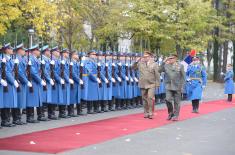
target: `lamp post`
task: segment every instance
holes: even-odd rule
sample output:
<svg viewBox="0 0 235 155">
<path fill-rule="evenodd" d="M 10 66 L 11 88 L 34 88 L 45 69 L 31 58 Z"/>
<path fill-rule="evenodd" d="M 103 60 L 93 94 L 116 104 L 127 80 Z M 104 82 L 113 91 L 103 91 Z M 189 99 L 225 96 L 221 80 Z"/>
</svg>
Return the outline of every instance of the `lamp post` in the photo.
<svg viewBox="0 0 235 155">
<path fill-rule="evenodd" d="M 30 29 L 28 30 L 29 40 L 29 46 L 31 49 L 33 42 L 33 36 L 35 32 L 34 29 Z"/>
</svg>

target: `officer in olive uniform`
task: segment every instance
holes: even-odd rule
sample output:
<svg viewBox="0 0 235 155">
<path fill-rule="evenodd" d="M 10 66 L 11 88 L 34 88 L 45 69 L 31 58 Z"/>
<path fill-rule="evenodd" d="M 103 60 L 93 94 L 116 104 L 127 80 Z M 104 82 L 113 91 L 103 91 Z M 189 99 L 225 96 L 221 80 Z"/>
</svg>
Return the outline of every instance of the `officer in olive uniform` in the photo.
<svg viewBox="0 0 235 155">
<path fill-rule="evenodd" d="M 165 77 L 166 97 L 166 102 L 168 110 L 168 116 L 167 120 L 170 120 L 177 121 L 178 119 L 180 108 L 181 92 L 183 88 L 185 80 L 185 73 L 183 65 L 178 61 L 177 60 L 177 55 L 175 54 L 171 54 L 170 57 L 166 58 L 162 64 L 159 69 L 159 72 L 165 72 Z M 174 103 L 174 109 L 173 106 L 173 101 Z"/>
<path fill-rule="evenodd" d="M 136 68 L 138 66 L 140 72 L 139 85 L 140 89 L 141 87 L 141 93 L 143 98 L 144 106 L 144 117 L 147 118 L 152 119 L 153 117 L 154 106 L 155 100 L 155 89 L 159 87 L 160 85 L 160 75 L 158 71 L 158 67 L 156 63 L 151 59 L 152 55 L 153 54 L 148 51 L 144 51 L 144 56 L 140 59 L 138 61 L 135 65 Z"/>
</svg>

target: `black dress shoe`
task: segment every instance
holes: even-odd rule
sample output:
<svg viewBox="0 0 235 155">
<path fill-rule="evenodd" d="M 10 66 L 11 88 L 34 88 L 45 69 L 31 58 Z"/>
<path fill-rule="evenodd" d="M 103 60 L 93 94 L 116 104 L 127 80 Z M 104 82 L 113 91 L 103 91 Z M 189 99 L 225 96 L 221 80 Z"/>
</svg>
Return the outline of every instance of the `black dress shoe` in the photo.
<svg viewBox="0 0 235 155">
<path fill-rule="evenodd" d="M 167 120 L 171 120 L 174 115 L 172 114 L 168 115 L 168 116 Z"/>
<path fill-rule="evenodd" d="M 5 122 L 0 124 L 2 125 L 0 126 L 5 127 L 15 127 L 16 125 L 9 122 Z"/>
<path fill-rule="evenodd" d="M 147 118 L 152 119 L 153 119 L 153 116 L 150 116 Z"/>
<path fill-rule="evenodd" d="M 173 116 L 175 117 L 172 117 L 172 121 L 178 121 L 179 120 L 177 116 Z"/>
<path fill-rule="evenodd" d="M 40 121 L 32 119 L 29 119 L 25 122 L 30 123 L 40 123 Z"/>
</svg>

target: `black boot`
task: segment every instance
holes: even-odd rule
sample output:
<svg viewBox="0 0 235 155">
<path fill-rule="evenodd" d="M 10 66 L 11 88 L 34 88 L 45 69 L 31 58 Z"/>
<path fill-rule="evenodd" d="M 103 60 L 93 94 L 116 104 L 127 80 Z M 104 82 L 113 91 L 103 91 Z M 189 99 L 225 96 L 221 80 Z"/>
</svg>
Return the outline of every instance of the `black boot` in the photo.
<svg viewBox="0 0 235 155">
<path fill-rule="evenodd" d="M 228 101 L 231 102 L 232 100 L 232 94 L 228 94 Z"/>
<path fill-rule="evenodd" d="M 109 102 L 110 101 L 107 100 L 103 101 L 104 105 L 104 112 L 108 112 L 109 110 Z"/>
<path fill-rule="evenodd" d="M 73 117 L 78 117 L 78 115 L 74 114 L 74 104 L 70 104 L 68 107 L 68 116 Z"/>
<path fill-rule="evenodd" d="M 94 100 L 93 105 L 94 113 L 93 111 L 94 114 L 99 112 L 99 101 L 95 101 Z"/>
<path fill-rule="evenodd" d="M 66 105 L 59 105 L 59 118 L 70 118 L 70 116 L 67 116 L 66 111 Z"/>
<path fill-rule="evenodd" d="M 192 100 L 192 113 L 196 113 L 196 105 L 195 100 Z"/>
<path fill-rule="evenodd" d="M 1 126 L 4 127 L 13 127 L 17 125 L 11 123 L 10 120 L 10 116 L 11 112 L 10 114 L 10 108 L 3 108 L 1 111 L 1 120 L 2 118 Z"/>
<path fill-rule="evenodd" d="M 77 115 L 84 115 L 83 112 L 82 107 L 82 103 L 77 103 L 79 104 L 76 104 L 77 111 Z"/>
<path fill-rule="evenodd" d="M 44 108 L 42 105 L 41 107 L 37 107 L 37 117 L 38 115 L 37 120 L 40 121 L 48 121 L 50 120 L 46 118 L 44 112 Z"/>
<path fill-rule="evenodd" d="M 60 119 L 56 116 L 55 112 L 55 109 L 56 105 L 54 104 L 48 104 L 48 118 L 51 120 L 57 120 Z"/>
<path fill-rule="evenodd" d="M 21 112 L 19 108 L 15 108 L 13 109 L 12 110 L 13 124 L 18 125 L 25 125 L 26 123 L 21 120 Z"/>
<path fill-rule="evenodd" d="M 39 123 L 39 121 L 34 119 L 34 108 L 32 107 L 27 107 L 26 110 L 27 123 Z"/>
<path fill-rule="evenodd" d="M 108 101 L 108 107 L 109 111 L 115 111 L 114 107 L 115 103 L 115 99 L 113 98 L 112 100 Z"/>
<path fill-rule="evenodd" d="M 93 114 L 92 107 L 93 107 L 92 102 L 93 101 L 87 101 L 87 114 Z"/>
<path fill-rule="evenodd" d="M 199 113 L 199 100 L 197 100 L 195 106 L 195 112 L 198 113 Z"/>
<path fill-rule="evenodd" d="M 104 111 L 105 107 L 105 101 L 101 101 L 100 104 L 101 108 L 100 112 L 103 113 L 104 113 L 105 109 Z"/>
</svg>

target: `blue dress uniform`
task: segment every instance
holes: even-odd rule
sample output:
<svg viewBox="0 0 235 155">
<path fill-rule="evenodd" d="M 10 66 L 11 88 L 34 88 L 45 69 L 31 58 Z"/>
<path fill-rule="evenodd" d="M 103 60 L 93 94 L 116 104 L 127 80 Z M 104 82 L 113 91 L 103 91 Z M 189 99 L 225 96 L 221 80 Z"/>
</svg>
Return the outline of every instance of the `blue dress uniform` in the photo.
<svg viewBox="0 0 235 155">
<path fill-rule="evenodd" d="M 230 101 L 231 103 L 232 99 L 232 95 L 234 92 L 234 84 L 233 80 L 234 74 L 232 68 L 228 70 L 225 75 L 224 80 L 225 84 L 224 85 L 224 94 L 228 94 L 228 101 Z"/>
<path fill-rule="evenodd" d="M 62 118 L 67 118 L 71 117 L 67 115 L 66 112 L 66 106 L 69 105 L 70 99 L 70 89 L 69 72 L 69 62 L 68 58 L 63 58 L 61 55 L 61 60 L 59 62 L 60 67 L 59 68 L 59 72 L 60 78 L 64 80 L 64 85 L 62 82 L 62 90 L 61 88 L 62 92 L 62 102 L 60 102 L 58 103 L 59 107 L 59 117 Z M 67 49 L 63 49 L 61 52 L 61 54 L 66 53 L 68 53 L 68 51 Z"/>
<path fill-rule="evenodd" d="M 58 47 L 56 46 L 51 49 L 52 58 L 50 59 L 52 59 L 50 63 L 51 63 L 51 69 L 50 69 L 53 74 L 54 77 L 50 77 L 55 79 L 52 80 L 55 80 L 55 85 L 53 89 L 52 87 L 52 104 L 58 104 L 63 102 L 62 88 L 61 81 L 62 80 L 60 76 L 60 62 L 59 58 L 54 57 L 53 54 L 53 53 L 58 52 Z"/>
<path fill-rule="evenodd" d="M 207 82 L 207 76 L 205 68 L 199 64 L 194 64 L 194 63 L 190 65 L 189 65 L 186 73 L 187 87 L 187 95 L 188 99 L 192 101 L 193 112 L 196 113 L 198 113 L 199 103 L 199 99 L 200 101 L 202 97 L 203 87 L 205 87 Z"/>
<path fill-rule="evenodd" d="M 21 55 L 18 54 L 18 51 L 22 50 L 25 51 L 23 44 L 19 44 L 21 45 L 17 45 L 15 51 L 16 49 L 16 56 L 15 61 L 17 61 L 19 62 L 15 64 L 17 68 L 16 68 L 18 73 L 18 77 L 20 88 L 17 92 L 17 108 L 12 109 L 13 123 L 17 125 L 21 125 L 26 124 L 25 122 L 21 121 L 21 109 L 25 109 L 26 107 L 26 92 L 28 85 L 32 86 L 31 82 L 29 85 L 29 82 L 27 78 L 26 71 L 27 61 L 26 63 L 26 58 Z"/>
<path fill-rule="evenodd" d="M 13 54 L 13 50 L 9 43 L 3 46 L 3 51 L 7 54 L 2 57 L 2 61 L 5 62 L 5 68 L 2 68 L 2 70 L 5 69 L 6 76 L 6 80 L 8 84 L 7 86 L 8 90 L 3 92 L 3 107 L 1 111 L 1 118 L 2 120 L 1 125 L 5 127 L 10 127 L 15 126 L 14 124 L 10 123 L 10 109 L 13 108 L 17 108 L 17 95 L 16 88 L 18 83 L 17 83 L 13 74 L 14 72 L 14 62 L 10 55 L 11 54 Z"/>
<path fill-rule="evenodd" d="M 41 59 L 40 57 L 41 65 L 41 76 L 46 83 L 46 87 L 41 87 L 41 91 L 42 97 L 43 107 L 46 107 L 44 108 L 38 108 L 38 113 L 40 113 L 40 115 L 39 120 L 43 121 L 47 121 L 48 120 L 45 116 L 44 109 L 48 109 L 48 118 L 51 119 L 55 120 L 58 119 L 55 115 L 55 111 L 54 109 L 55 105 L 56 104 L 52 103 L 52 85 L 54 85 L 55 84 L 53 80 L 51 78 L 50 58 L 50 50 L 48 45 L 44 45 L 41 49 Z"/>
<path fill-rule="evenodd" d="M 92 112 L 93 104 L 96 106 L 99 99 L 99 93 L 98 95 L 99 85 L 97 79 L 97 64 L 95 59 L 93 58 L 88 58 L 88 59 L 84 61 L 84 72 L 83 77 L 84 83 L 83 98 L 86 102 L 87 100 L 87 110 L 88 114 L 91 114 L 95 112 Z M 92 51 L 88 53 L 90 57 L 90 55 L 95 55 L 97 54 L 93 51 Z"/>
<path fill-rule="evenodd" d="M 42 92 L 41 94 L 42 85 L 43 85 L 47 84 L 42 79 L 40 73 L 40 66 L 41 64 L 39 59 L 38 59 L 36 54 L 32 54 L 35 52 L 37 53 L 37 50 L 39 53 L 39 49 L 38 45 L 36 45 L 32 47 L 31 46 L 30 50 L 32 53 L 30 57 L 29 57 L 30 71 L 30 75 L 32 78 L 32 85 L 33 91 L 30 90 L 32 89 L 27 89 L 27 106 L 26 110 L 27 120 L 28 123 L 38 123 L 38 121 L 34 120 L 34 107 L 38 107 L 42 106 Z M 40 113 L 38 113 L 38 120 L 40 120 Z"/>
<path fill-rule="evenodd" d="M 81 103 L 80 105 L 81 101 L 81 88 L 80 83 L 84 81 L 81 81 L 80 76 L 80 66 L 76 59 L 71 58 L 71 60 L 70 64 L 72 67 L 71 74 L 73 81 L 74 79 L 74 84 L 72 89 L 71 87 L 70 94 L 70 101 L 71 105 L 74 104 L 76 104 L 77 108 L 77 115 L 74 114 L 74 110 L 72 108 L 71 110 L 73 111 L 73 115 L 74 117 L 78 115 L 81 115 Z M 71 53 L 71 57 L 76 54 L 77 56 L 77 53 L 73 52 Z"/>
<path fill-rule="evenodd" d="M 122 85 L 121 75 L 120 77 L 119 74 L 119 68 L 120 70 L 120 74 L 121 72 L 121 63 L 118 63 L 117 59 L 113 59 L 112 68 L 113 66 L 113 73 L 114 71 L 113 75 L 116 81 L 115 85 L 113 85 L 112 94 L 115 100 L 115 108 L 116 110 L 120 110 L 121 108 L 120 106 L 121 102 L 119 98 L 120 94 L 120 88 Z M 113 57 L 118 55 L 117 54 L 117 53 L 114 52 L 113 55 Z"/>
<path fill-rule="evenodd" d="M 125 98 L 126 100 L 125 96 L 126 98 L 125 92 L 126 94 L 125 89 L 127 84 L 125 70 L 125 64 L 121 59 L 120 61 L 121 56 L 123 59 L 124 54 L 122 53 L 118 53 L 118 55 L 119 59 L 117 63 L 118 71 L 118 75 L 121 79 L 121 82 L 119 82 L 119 93 L 117 97 L 120 108 L 118 109 L 126 109 L 126 103 Z"/>
</svg>

